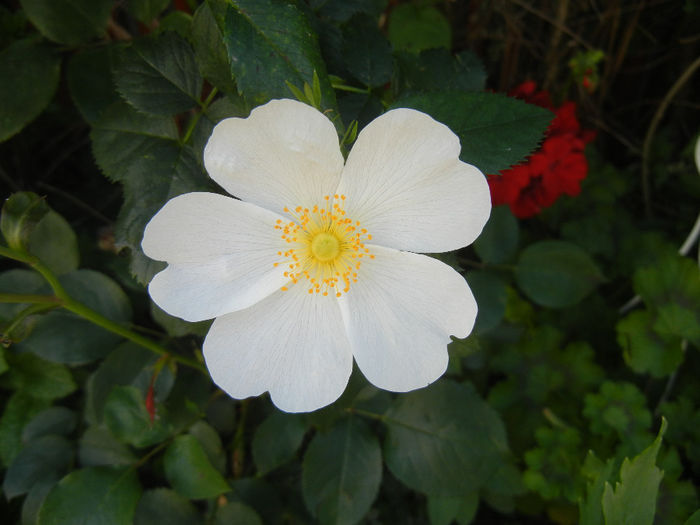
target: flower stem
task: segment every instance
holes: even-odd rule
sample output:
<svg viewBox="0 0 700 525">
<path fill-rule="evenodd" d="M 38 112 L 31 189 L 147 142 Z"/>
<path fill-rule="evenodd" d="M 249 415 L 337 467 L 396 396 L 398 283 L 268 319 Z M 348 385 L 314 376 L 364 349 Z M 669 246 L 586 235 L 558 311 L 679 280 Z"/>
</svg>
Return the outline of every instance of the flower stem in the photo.
<svg viewBox="0 0 700 525">
<path fill-rule="evenodd" d="M 171 354 L 168 350 L 152 340 L 145 337 L 106 317 L 85 305 L 71 298 L 52 271 L 41 262 L 37 257 L 26 252 L 12 249 L 4 246 L 0 246 L 0 255 L 27 264 L 43 276 L 51 287 L 55 295 L 50 296 L 27 294 L 0 294 L 0 302 L 15 303 L 27 303 L 44 306 L 53 305 L 60 306 L 85 319 L 105 329 L 137 344 L 157 354 L 167 357 L 172 360 L 206 373 L 205 367 L 198 361 L 185 357 Z"/>
</svg>

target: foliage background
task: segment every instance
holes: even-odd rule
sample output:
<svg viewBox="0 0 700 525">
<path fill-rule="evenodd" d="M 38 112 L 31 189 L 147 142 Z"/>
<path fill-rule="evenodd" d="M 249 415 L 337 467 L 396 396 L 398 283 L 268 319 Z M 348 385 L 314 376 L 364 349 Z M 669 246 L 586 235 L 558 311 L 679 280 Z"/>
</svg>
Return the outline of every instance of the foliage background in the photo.
<svg viewBox="0 0 700 525">
<path fill-rule="evenodd" d="M 0 355 L 0 458 L 4 472 L 0 513 L 16 523 L 461 523 L 698 523 L 697 481 L 700 476 L 700 355 L 700 286 L 696 244 L 677 254 L 696 220 L 700 181 L 692 157 L 698 123 L 698 56 L 700 5 L 692 0 L 437 1 L 329 0 L 176 0 L 20 0 L 0 7 L 0 179 L 7 201 L 4 207 L 0 313 L 4 347 Z M 435 115 L 461 136 L 464 160 L 491 174 L 522 161 L 541 139 L 552 114 L 498 94 L 532 78 L 558 102 L 576 100 L 583 124 L 599 133 L 587 150 L 589 174 L 578 197 L 565 197 L 535 218 L 518 221 L 506 207 L 498 207 L 476 245 L 441 258 L 465 274 L 481 307 L 473 337 L 451 343 L 448 375 L 427 389 L 397 396 L 374 389 L 357 372 L 339 403 L 310 415 L 279 413 L 265 396 L 238 402 L 221 394 L 202 371 L 199 349 L 208 325 L 175 320 L 151 304 L 143 286 L 159 267 L 138 249 L 144 224 L 169 197 L 191 190 L 218 191 L 201 168 L 202 149 L 214 124 L 275 97 L 297 96 L 328 112 L 349 146 L 355 121 L 360 128 L 390 106 L 412 106 Z"/>
</svg>

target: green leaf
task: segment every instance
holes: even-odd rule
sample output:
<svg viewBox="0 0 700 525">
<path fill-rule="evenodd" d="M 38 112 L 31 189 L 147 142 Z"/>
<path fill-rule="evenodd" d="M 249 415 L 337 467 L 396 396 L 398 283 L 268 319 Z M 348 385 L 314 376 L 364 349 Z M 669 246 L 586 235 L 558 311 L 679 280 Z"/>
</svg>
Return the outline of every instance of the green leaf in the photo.
<svg viewBox="0 0 700 525">
<path fill-rule="evenodd" d="M 141 22 L 148 25 L 151 22 L 170 4 L 170 0 L 130 0 L 127 4 L 127 8 L 130 14 L 136 18 Z"/>
<path fill-rule="evenodd" d="M 68 61 L 66 79 L 70 94 L 77 108 L 88 123 L 93 124 L 97 121 L 105 110 L 113 103 L 119 99 L 119 95 L 116 90 L 112 78 L 112 67 L 117 55 L 117 45 L 86 49 L 72 55 Z"/>
<path fill-rule="evenodd" d="M 402 4 L 392 9 L 389 21 L 389 38 L 395 50 L 404 50 L 414 52 L 418 52 L 425 49 L 441 47 L 450 49 L 452 36 L 450 23 L 442 13 L 433 7 L 424 5 Z"/>
<path fill-rule="evenodd" d="M 44 279 L 36 272 L 30 270 L 20 269 L 13 269 L 0 273 L 0 293 L 9 293 L 32 294 L 40 293 L 46 286 Z M 27 304 L 0 303 L 0 320 L 6 322 L 10 321 L 25 308 L 30 305 Z"/>
<path fill-rule="evenodd" d="M 39 512 L 37 525 L 130 525 L 133 521 L 134 512 L 141 494 L 141 489 L 135 470 L 103 467 L 89 467 L 72 472 L 61 480 L 50 492 Z"/>
<path fill-rule="evenodd" d="M 614 459 L 609 459 L 605 464 L 595 456 L 595 455 L 590 449 L 581 470 L 582 475 L 588 479 L 586 495 L 585 499 L 579 499 L 579 517 L 580 525 L 603 525 L 602 498 L 605 486 L 612 476 L 615 465 Z"/>
<path fill-rule="evenodd" d="M 11 389 L 21 390 L 34 397 L 50 401 L 64 397 L 75 391 L 77 387 L 69 369 L 62 365 L 49 362 L 31 353 L 16 354 L 8 353 L 7 358 L 11 368 L 9 372 L 0 378 L 0 384 Z"/>
<path fill-rule="evenodd" d="M 362 13 L 378 19 L 387 6 L 387 0 L 321 0 L 314 2 L 318 5 L 318 16 L 325 17 L 340 22 L 345 22 L 351 18 L 355 14 Z"/>
<path fill-rule="evenodd" d="M 19 452 L 22 447 L 22 433 L 27 423 L 33 419 L 37 414 L 48 407 L 49 403 L 48 400 L 32 397 L 23 392 L 15 392 L 9 399 L 4 407 L 2 415 L 0 418 L 0 458 L 5 466 L 9 464 Z"/>
<path fill-rule="evenodd" d="M 189 433 L 197 438 L 212 465 L 223 475 L 226 470 L 226 455 L 219 435 L 213 427 L 204 421 L 200 420 L 193 424 L 189 429 Z"/>
<path fill-rule="evenodd" d="M 208 4 L 203 2 L 194 14 L 191 37 L 199 70 L 202 76 L 224 93 L 237 94 L 236 84 L 233 78 L 226 48 L 221 31 Z"/>
<path fill-rule="evenodd" d="M 692 514 L 685 523 L 684 525 L 700 525 L 700 510 L 698 510 Z"/>
<path fill-rule="evenodd" d="M 18 454 L 9 466 L 3 481 L 3 491 L 8 499 L 25 494 L 30 491 L 35 484 L 45 479 L 60 479 L 67 470 L 73 461 L 74 452 L 72 444 L 63 437 L 48 435 L 39 438 L 26 445 Z"/>
<path fill-rule="evenodd" d="M 507 295 L 506 283 L 496 274 L 485 271 L 471 271 L 466 273 L 465 277 L 475 297 L 478 307 L 478 311 L 474 329 L 474 333 L 478 335 L 487 332 L 499 325 L 504 316 L 506 307 Z"/>
<path fill-rule="evenodd" d="M 499 415 L 479 397 L 471 385 L 442 380 L 430 387 L 398 397 L 383 419 L 388 428 L 384 446 L 385 460 L 391 472 L 402 482 L 410 488 L 430 495 L 452 497 L 460 496 L 483 487 L 506 460 L 508 449 L 504 427 Z"/>
<path fill-rule="evenodd" d="M 25 443 L 46 435 L 54 435 L 67 436 L 74 431 L 77 423 L 77 418 L 76 413 L 69 409 L 61 406 L 54 406 L 42 411 L 33 418 L 24 428 L 22 434 L 22 441 Z"/>
<path fill-rule="evenodd" d="M 491 215 L 482 232 L 474 244 L 474 249 L 484 263 L 500 264 L 506 262 L 514 255 L 517 248 L 519 237 L 519 228 L 517 219 L 515 218 L 507 205 L 492 207 Z"/>
<path fill-rule="evenodd" d="M 263 525 L 263 521 L 254 509 L 240 502 L 230 502 L 218 509 L 214 521 L 214 525 L 227 525 L 231 524 L 242 525 Z"/>
<path fill-rule="evenodd" d="M 274 0 L 231 0 L 226 3 L 223 32 L 232 72 L 240 91 L 251 105 L 258 105 L 274 98 L 285 98 L 289 96 L 287 81 L 302 89 L 305 82 L 312 85 L 314 70 L 318 74 L 322 93 L 323 109 L 336 109 L 335 95 L 330 84 L 315 33 L 302 13 L 292 4 Z"/>
<path fill-rule="evenodd" d="M 18 350 L 30 351 L 50 361 L 73 365 L 88 363 L 106 355 L 118 343 L 120 337 L 69 312 L 54 311 L 40 317 L 32 333 L 23 341 L 17 344 Z M 131 318 L 131 307 L 129 299 L 120 287 L 111 279 L 105 275 L 91 270 L 79 270 L 60 276 L 60 282 L 72 298 L 116 322 L 128 322 Z M 80 334 L 79 338 L 74 337 L 76 333 Z"/>
<path fill-rule="evenodd" d="M 564 241 L 548 240 L 536 242 L 527 247 L 520 255 L 516 268 L 516 280 L 522 291 L 536 303 L 549 308 L 561 308 L 573 306 L 581 301 L 604 279 L 598 267 L 585 251 L 573 244 Z"/>
<path fill-rule="evenodd" d="M 172 428 L 163 412 L 164 408 L 160 404 L 153 422 L 145 404 L 145 397 L 138 388 L 131 386 L 119 386 L 114 388 L 108 397 L 104 407 L 104 422 L 115 437 L 121 441 L 139 448 L 150 446 L 161 442 L 171 434 Z"/>
<path fill-rule="evenodd" d="M 398 65 L 398 75 L 392 86 L 395 93 L 414 92 L 451 91 L 482 91 L 485 87 L 485 83 L 487 76 L 483 65 L 474 53 L 467 51 L 463 51 L 453 56 L 448 50 L 441 48 L 435 48 L 422 51 L 419 55 L 407 52 L 399 52 L 395 54 Z"/>
<path fill-rule="evenodd" d="M 615 484 L 615 489 L 606 482 L 602 502 L 606 524 L 637 525 L 651 525 L 654 521 L 657 497 L 660 483 L 664 472 L 655 466 L 656 459 L 667 424 L 664 418 L 656 440 L 641 453 L 630 461 L 628 457 L 624 459 L 620 472 L 620 481 Z"/>
<path fill-rule="evenodd" d="M 114 73 L 117 89 L 129 103 L 142 112 L 166 116 L 184 112 L 198 105 L 202 84 L 194 52 L 186 40 L 174 32 L 167 32 L 162 34 L 138 40 L 130 47 L 124 50 Z"/>
<path fill-rule="evenodd" d="M 45 200 L 32 192 L 19 192 L 13 194 L 4 202 L 0 219 L 0 229 L 8 245 L 12 248 L 18 250 L 23 250 L 29 240 L 31 234 L 37 226 L 40 221 L 51 211 Z"/>
<path fill-rule="evenodd" d="M 58 480 L 50 478 L 38 482 L 34 485 L 25 498 L 22 507 L 22 525 L 36 525 L 38 513 L 47 496 L 56 484 Z"/>
<path fill-rule="evenodd" d="M 459 136 L 462 146 L 460 157 L 463 161 L 475 165 L 485 174 L 494 174 L 521 161 L 536 148 L 552 118 L 552 114 L 547 110 L 501 94 L 440 91 L 427 94 L 410 96 L 399 99 L 391 106 L 413 108 L 427 113 L 450 128 Z"/>
<path fill-rule="evenodd" d="M 113 0 L 20 0 L 21 5 L 29 19 L 45 37 L 56 42 L 73 46 L 86 42 L 104 35 L 113 5 Z"/>
<path fill-rule="evenodd" d="M 198 511 L 191 502 L 170 489 L 160 488 L 151 490 L 145 491 L 138 504 L 134 518 L 134 525 L 152 525 L 156 524 L 173 525 L 194 525 L 204 522 Z M 238 523 L 232 521 L 228 523 Z"/>
<path fill-rule="evenodd" d="M 181 147 L 177 140 L 177 130 L 173 120 L 139 113 L 125 104 L 116 104 L 108 109 L 92 130 L 93 150 L 98 164 L 108 177 L 124 184 L 125 201 L 119 216 L 116 229 L 117 245 L 131 248 L 132 258 L 131 269 L 135 276 L 142 284 L 146 284 L 165 265 L 144 256 L 140 247 L 145 226 L 157 211 L 171 198 L 183 193 L 201 190 L 209 190 L 212 186 L 192 150 L 188 147 Z"/>
<path fill-rule="evenodd" d="M 376 497 L 380 486 L 382 471 L 381 449 L 376 438 L 363 421 L 350 416 L 338 422 L 329 432 L 317 434 L 311 442 L 306 452 L 302 467 L 302 489 L 305 503 L 310 512 L 323 524 L 354 524 L 366 514 Z"/>
<path fill-rule="evenodd" d="M 393 60 L 391 54 L 391 47 L 388 41 L 379 29 L 376 19 L 362 15 L 356 15 L 342 27 L 343 41 L 342 52 L 348 72 L 357 80 L 369 87 L 376 87 L 384 85 L 391 80 L 393 68 Z"/>
<path fill-rule="evenodd" d="M 78 269 L 79 263 L 79 254 L 77 237 L 70 225 L 61 215 L 51 210 L 38 222 L 29 236 L 27 247 L 27 251 L 38 257 L 54 274 L 61 275 Z"/>
<path fill-rule="evenodd" d="M 479 495 L 476 491 L 461 497 L 445 497 L 429 496 L 427 507 L 430 525 L 450 525 L 454 520 L 460 525 L 466 525 L 470 524 L 475 516 L 479 506 Z"/>
<path fill-rule="evenodd" d="M 673 372 L 683 360 L 684 355 L 681 347 L 680 340 L 661 336 L 653 330 L 652 316 L 649 311 L 642 310 L 631 313 L 617 323 L 617 342 L 623 350 L 623 356 L 627 365 L 637 373 L 648 373 L 655 377 L 664 377 Z"/>
<path fill-rule="evenodd" d="M 3 80 L 0 84 L 0 97 L 3 106 L 0 115 L 0 142 L 7 140 L 36 118 L 47 106 L 52 99 L 58 84 L 60 73 L 60 55 L 51 48 L 34 40 L 20 40 L 12 44 L 0 52 L 0 76 Z"/>
<path fill-rule="evenodd" d="M 279 412 L 273 412 L 257 429 L 253 437 L 252 446 L 252 455 L 259 474 L 264 474 L 276 468 L 293 459 L 301 444 L 306 431 L 306 426 L 302 418 L 298 415 Z"/>
<path fill-rule="evenodd" d="M 633 281 L 635 290 L 650 308 L 657 307 L 666 303 L 673 303 L 695 308 L 700 308 L 700 273 L 697 262 L 675 254 L 662 256 L 658 261 L 654 261 L 652 265 L 642 268 L 635 272 Z"/>
<path fill-rule="evenodd" d="M 79 444 L 79 457 L 81 466 L 111 466 L 115 467 L 132 465 L 138 460 L 128 447 L 119 442 L 107 429 L 101 427 L 93 426 L 87 429 L 81 438 Z"/>
<path fill-rule="evenodd" d="M 217 496 L 230 490 L 229 486 L 221 475 L 212 465 L 209 461 L 206 454 L 196 438 L 190 435 L 183 435 L 177 437 L 167 449 L 164 458 L 164 465 L 166 477 L 175 490 L 183 496 L 192 499 L 203 499 Z"/>
</svg>

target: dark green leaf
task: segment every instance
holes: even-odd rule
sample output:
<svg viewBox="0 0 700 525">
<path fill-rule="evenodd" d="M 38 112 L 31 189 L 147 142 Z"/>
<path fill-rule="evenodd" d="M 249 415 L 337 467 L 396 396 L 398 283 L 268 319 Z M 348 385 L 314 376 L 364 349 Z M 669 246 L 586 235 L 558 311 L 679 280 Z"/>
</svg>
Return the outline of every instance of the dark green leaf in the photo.
<svg viewBox="0 0 700 525">
<path fill-rule="evenodd" d="M 74 451 L 71 443 L 63 437 L 48 435 L 39 438 L 26 445 L 18 454 L 9 466 L 3 482 L 3 490 L 8 500 L 30 491 L 35 484 L 46 479 L 60 479 L 68 469 L 73 460 Z"/>
<path fill-rule="evenodd" d="M 91 376 L 87 383 L 86 419 L 93 423 L 100 423 L 102 419 L 102 413 L 105 402 L 114 387 L 121 385 L 147 386 L 153 373 L 151 367 L 156 359 L 153 355 L 133 343 L 128 342 L 120 345 L 111 352 L 102 362 L 97 370 Z"/>
<path fill-rule="evenodd" d="M 162 34 L 138 40 L 131 47 L 124 50 L 114 73 L 117 88 L 124 98 L 137 109 L 144 112 L 159 115 L 171 115 L 191 109 L 198 105 L 202 84 L 193 50 L 187 41 L 174 32 L 167 32 Z"/>
<path fill-rule="evenodd" d="M 477 253 L 483 262 L 497 264 L 504 263 L 514 255 L 517 248 L 519 237 L 519 230 L 518 223 L 507 205 L 493 207 L 488 221 L 481 234 L 474 243 L 474 248 Z"/>
<path fill-rule="evenodd" d="M 535 243 L 527 247 L 520 255 L 516 268 L 516 279 L 519 286 L 528 297 L 540 305 L 552 308 L 562 308 L 572 306 L 579 302 L 604 280 L 598 267 L 585 251 L 573 244 L 564 241 L 548 240 Z"/>
<path fill-rule="evenodd" d="M 114 334 L 71 313 L 63 311 L 54 311 L 40 317 L 33 332 L 23 341 L 17 345 L 18 349 L 30 351 L 50 361 L 68 364 L 84 364 L 104 356 L 119 342 L 119 337 Z M 128 322 L 131 318 L 131 305 L 126 295 L 114 281 L 105 275 L 91 270 L 78 270 L 59 277 L 61 283 L 72 298 L 116 322 Z M 80 334 L 79 338 L 74 337 L 76 333 Z"/>
<path fill-rule="evenodd" d="M 454 56 L 446 49 L 438 48 L 422 51 L 419 56 L 408 52 L 399 52 L 396 57 L 399 68 L 398 77 L 392 85 L 396 93 L 411 92 L 438 91 L 480 91 L 484 89 L 487 75 L 483 65 L 471 51 L 464 51 Z"/>
<path fill-rule="evenodd" d="M 231 524 L 242 525 L 263 525 L 263 522 L 259 515 L 250 507 L 242 503 L 236 502 L 231 502 L 219 508 L 214 520 L 214 525 L 227 525 Z"/>
<path fill-rule="evenodd" d="M 290 94 L 286 81 L 301 89 L 305 83 L 312 85 L 314 71 L 318 74 L 322 93 L 322 109 L 336 109 L 335 96 L 328 79 L 316 36 L 303 14 L 292 4 L 274 0 L 232 0 L 227 3 L 223 28 L 224 38 L 233 75 L 241 92 L 251 105 L 259 105 L 273 98 L 288 98 Z"/>
<path fill-rule="evenodd" d="M 106 109 L 119 98 L 112 79 L 112 67 L 116 53 L 116 46 L 104 46 L 85 50 L 70 56 L 67 67 L 67 83 L 72 98 L 77 108 L 85 120 L 91 124 L 95 123 Z"/>
<path fill-rule="evenodd" d="M 354 17 L 343 26 L 343 42 L 342 53 L 345 60 L 345 66 L 350 74 L 357 80 L 369 87 L 377 87 L 383 85 L 391 80 L 393 65 L 393 60 L 391 54 L 391 46 L 380 30 L 376 20 L 368 16 L 359 15 Z"/>
<path fill-rule="evenodd" d="M 602 500 L 603 493 L 605 486 L 612 476 L 615 465 L 614 459 L 610 459 L 605 463 L 598 459 L 592 451 L 589 451 L 585 461 L 581 469 L 581 474 L 588 479 L 587 488 L 585 499 L 579 499 L 579 517 L 580 525 L 603 525 Z"/>
<path fill-rule="evenodd" d="M 116 234 L 119 247 L 129 247 L 132 252 L 132 271 L 141 284 L 146 284 L 155 273 L 164 267 L 163 263 L 146 258 L 141 251 L 140 245 L 145 225 L 170 198 L 186 192 L 210 189 L 210 181 L 190 148 L 180 146 L 177 141 L 177 130 L 173 120 L 141 114 L 123 104 L 118 104 L 108 109 L 92 130 L 93 150 L 98 163 L 107 176 L 124 184 L 125 201 L 118 219 Z"/>
<path fill-rule="evenodd" d="M 127 4 L 127 8 L 130 13 L 141 22 L 145 24 L 148 24 L 156 18 L 167 7 L 171 0 L 129 0 Z"/>
<path fill-rule="evenodd" d="M 62 365 L 49 362 L 35 355 L 29 353 L 15 354 L 9 353 L 7 358 L 11 368 L 9 372 L 0 378 L 0 382 L 4 387 L 25 391 L 29 396 L 50 401 L 64 397 L 75 391 L 77 387 L 69 369 Z"/>
<path fill-rule="evenodd" d="M 201 499 L 214 497 L 231 489 L 219 472 L 212 466 L 197 439 L 190 435 L 183 435 L 176 438 L 165 452 L 164 463 L 166 477 L 175 490 L 183 496 L 192 499 Z"/>
<path fill-rule="evenodd" d="M 46 287 L 44 279 L 36 272 L 30 270 L 18 269 L 14 269 L 0 273 L 0 293 L 36 294 Z M 0 320 L 5 321 L 9 321 L 29 305 L 28 304 L 0 303 Z"/>
<path fill-rule="evenodd" d="M 617 327 L 617 342 L 623 350 L 624 359 L 628 366 L 638 373 L 649 373 L 655 377 L 663 377 L 673 372 L 683 360 L 683 353 L 680 340 L 661 336 L 652 329 L 652 316 L 647 310 L 633 312 L 618 322 Z"/>
<path fill-rule="evenodd" d="M 610 484 L 606 483 L 602 501 L 603 512 L 607 524 L 618 524 L 651 525 L 654 521 L 657 497 L 660 483 L 664 473 L 655 465 L 656 459 L 667 424 L 664 418 L 657 437 L 652 444 L 640 454 L 631 460 L 626 457 L 620 470 L 620 481 L 615 484 L 614 490 Z"/>
<path fill-rule="evenodd" d="M 79 254 L 77 237 L 70 225 L 62 216 L 51 210 L 38 222 L 28 238 L 27 251 L 38 257 L 54 274 L 58 275 L 77 270 L 79 263 Z"/>
<path fill-rule="evenodd" d="M 442 380 L 428 388 L 402 395 L 394 403 L 384 418 L 388 430 L 384 448 L 386 463 L 393 474 L 406 485 L 414 490 L 437 496 L 460 496 L 483 487 L 506 460 L 508 449 L 504 427 L 498 414 L 478 396 L 471 385 L 458 384 L 451 381 Z"/>
<path fill-rule="evenodd" d="M 691 515 L 685 523 L 684 525 L 700 525 L 700 509 L 699 509 Z"/>
<path fill-rule="evenodd" d="M 426 49 L 441 47 L 450 48 L 452 39 L 450 23 L 442 13 L 433 7 L 429 6 L 412 4 L 402 4 L 392 9 L 389 21 L 389 39 L 395 49 L 416 52 Z"/>
<path fill-rule="evenodd" d="M 189 430 L 190 434 L 196 437 L 210 462 L 221 474 L 225 474 L 226 468 L 226 455 L 222 445 L 220 436 L 212 426 L 205 422 L 200 420 L 191 426 Z"/>
<path fill-rule="evenodd" d="M 274 412 L 256 430 L 252 443 L 252 454 L 259 474 L 265 474 L 292 459 L 300 446 L 306 430 L 306 426 L 302 418 L 297 415 Z"/>
<path fill-rule="evenodd" d="M 74 46 L 101 36 L 104 34 L 113 5 L 112 0 L 20 0 L 21 5 L 31 22 L 38 28 L 41 33 L 49 39 L 59 43 Z"/>
<path fill-rule="evenodd" d="M 477 302 L 478 308 L 477 318 L 474 328 L 474 334 L 482 334 L 496 327 L 502 320 L 505 312 L 507 296 L 506 283 L 496 274 L 485 271 L 470 271 L 465 276 Z"/>
<path fill-rule="evenodd" d="M 450 525 L 454 520 L 460 525 L 467 525 L 471 523 L 478 509 L 479 503 L 479 496 L 477 492 L 473 492 L 461 497 L 444 497 L 428 496 L 428 514 L 430 521 L 430 525 Z"/>
<path fill-rule="evenodd" d="M 25 498 L 22 507 L 22 525 L 36 525 L 38 513 L 46 498 L 46 497 L 56 484 L 58 480 L 56 479 L 49 478 L 36 483 L 29 492 Z"/>
<path fill-rule="evenodd" d="M 203 2 L 194 14 L 191 37 L 199 70 L 202 76 L 223 92 L 233 94 L 237 93 L 236 84 L 233 78 L 226 48 L 221 31 L 208 4 Z"/>
<path fill-rule="evenodd" d="M 48 106 L 57 88 L 60 74 L 60 56 L 52 48 L 32 40 L 21 40 L 12 44 L 0 52 L 0 76 L 3 80 L 0 84 L 0 98 L 2 102 L 2 112 L 0 112 L 0 143 L 19 132 L 22 128 L 33 120 Z"/>
<path fill-rule="evenodd" d="M 72 472 L 61 480 L 50 492 L 39 512 L 37 525 L 130 525 L 133 521 L 134 512 L 141 494 L 141 489 L 135 470 L 103 467 L 90 467 Z"/>
<path fill-rule="evenodd" d="M 305 503 L 313 515 L 323 524 L 354 524 L 366 514 L 378 493 L 382 472 L 381 450 L 376 438 L 363 421 L 350 417 L 339 421 L 328 433 L 320 433 L 315 436 L 306 452 L 302 468 L 302 487 Z"/>
<path fill-rule="evenodd" d="M 67 436 L 74 431 L 77 423 L 77 418 L 76 413 L 69 409 L 61 406 L 55 406 L 47 409 L 36 415 L 25 427 L 22 433 L 22 441 L 26 443 L 39 437 L 51 434 L 63 436 Z"/>
<path fill-rule="evenodd" d="M 13 194 L 4 202 L 0 219 L 0 228 L 7 243 L 12 248 L 18 250 L 23 250 L 28 242 L 31 234 L 43 218 L 51 211 L 45 200 L 34 193 L 28 192 L 19 192 Z"/>
<path fill-rule="evenodd" d="M 665 303 L 673 303 L 700 308 L 700 273 L 696 262 L 688 258 L 677 255 L 666 255 L 652 265 L 639 269 L 634 275 L 634 286 L 635 290 L 650 308 L 657 307 Z"/>
<path fill-rule="evenodd" d="M 32 397 L 23 392 L 15 392 L 9 399 L 4 407 L 2 415 L 0 418 L 0 458 L 5 466 L 9 464 L 19 452 L 22 447 L 22 433 L 27 423 L 33 419 L 36 415 L 49 406 L 48 400 Z"/>
<path fill-rule="evenodd" d="M 119 442 L 109 431 L 101 427 L 92 426 L 88 428 L 80 439 L 79 446 L 79 458 L 82 466 L 128 466 L 134 464 L 137 459 L 128 447 Z"/>
<path fill-rule="evenodd" d="M 398 100 L 392 107 L 408 107 L 428 113 L 434 118 L 450 127 L 460 138 L 462 148 L 460 157 L 463 161 L 475 165 L 486 174 L 494 174 L 519 162 L 536 148 L 553 115 L 547 110 L 503 95 L 492 93 L 474 93 L 442 91 L 421 95 L 410 96 Z"/>
<path fill-rule="evenodd" d="M 137 506 L 134 518 L 134 525 L 152 525 L 156 524 L 171 525 L 195 525 L 203 522 L 202 518 L 197 510 L 191 502 L 169 489 L 163 488 L 158 488 L 144 492 Z M 231 521 L 232 524 L 239 522 Z"/>
<path fill-rule="evenodd" d="M 145 404 L 145 397 L 138 388 L 131 386 L 119 386 L 114 388 L 108 397 L 104 407 L 104 419 L 105 423 L 114 436 L 122 442 L 141 448 L 160 443 L 171 434 L 172 428 L 167 419 L 162 406 L 157 405 L 157 412 L 153 422 Z"/>
<path fill-rule="evenodd" d="M 314 4 L 321 4 L 318 8 L 318 14 L 323 17 L 327 17 L 338 22 L 345 22 L 351 18 L 355 14 L 362 13 L 375 18 L 379 17 L 386 7 L 387 0 L 316 0 L 312 2 L 312 7 L 316 8 Z"/>
</svg>

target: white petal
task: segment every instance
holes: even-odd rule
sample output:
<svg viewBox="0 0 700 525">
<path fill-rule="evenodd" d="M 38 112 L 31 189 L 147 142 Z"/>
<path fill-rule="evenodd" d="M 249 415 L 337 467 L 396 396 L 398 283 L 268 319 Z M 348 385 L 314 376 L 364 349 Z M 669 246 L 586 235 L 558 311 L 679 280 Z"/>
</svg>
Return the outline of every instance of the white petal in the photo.
<svg viewBox="0 0 700 525">
<path fill-rule="evenodd" d="M 482 173 L 475 167 L 459 160 L 460 146 L 458 137 L 447 127 L 423 113 L 408 109 L 397 109 L 388 112 L 374 120 L 361 131 L 349 155 L 337 192 L 346 195 L 345 209 L 348 216 L 360 221 L 370 233 L 375 243 L 399 249 L 420 252 L 440 252 L 453 250 L 468 245 L 478 237 L 490 214 L 491 202 L 488 184 Z"/>
<path fill-rule="evenodd" d="M 142 245 L 145 254 L 154 259 L 167 261 L 170 266 L 155 276 L 149 286 L 149 292 L 155 303 L 168 313 L 190 321 L 198 321 L 245 308 L 259 301 L 284 285 L 287 280 L 283 275 L 284 268 L 273 265 L 281 259 L 277 252 L 284 249 L 284 242 L 275 226 L 278 215 L 254 205 L 213 193 L 188 193 L 171 199 L 151 220 L 146 227 Z"/>
<path fill-rule="evenodd" d="M 244 200 L 281 213 L 284 207 L 309 206 L 323 203 L 323 196 L 333 194 L 337 186 L 344 161 L 339 146 L 337 133 L 330 120 L 317 110 L 300 102 L 289 100 L 274 100 L 253 110 L 247 119 L 231 118 L 223 120 L 215 127 L 204 152 L 204 164 L 210 176 L 228 192 Z"/>
<path fill-rule="evenodd" d="M 203 350 L 207 366 L 214 381 L 233 398 L 241 399 L 269 391 L 273 402 L 280 409 L 289 412 L 300 412 L 316 410 L 335 401 L 344 391 L 352 369 L 352 355 L 336 298 L 308 294 L 304 286 L 292 286 L 287 292 L 279 291 L 252 307 L 217 318 L 214 322 L 205 340 Z"/>
<path fill-rule="evenodd" d="M 478 307 L 465 280 L 452 268 L 433 258 L 372 245 L 371 250 L 376 259 L 364 261 L 357 280 L 339 300 L 356 362 L 367 379 L 376 386 L 388 390 L 402 392 L 426 386 L 441 376 L 447 368 L 449 335 L 465 338 L 472 330 Z"/>
</svg>

